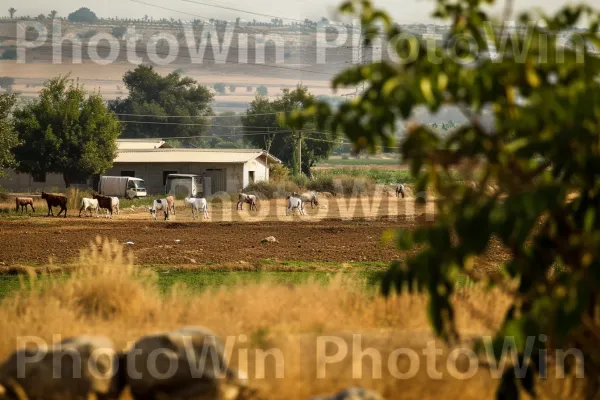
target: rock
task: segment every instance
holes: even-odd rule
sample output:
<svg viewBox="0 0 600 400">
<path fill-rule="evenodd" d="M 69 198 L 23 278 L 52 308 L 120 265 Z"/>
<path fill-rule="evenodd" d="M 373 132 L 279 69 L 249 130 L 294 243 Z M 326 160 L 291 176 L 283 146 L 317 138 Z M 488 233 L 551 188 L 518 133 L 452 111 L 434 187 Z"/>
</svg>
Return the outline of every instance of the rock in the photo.
<svg viewBox="0 0 600 400">
<path fill-rule="evenodd" d="M 223 356 L 224 348 L 223 342 L 208 330 L 200 327 L 189 327 L 173 332 L 161 333 L 140 338 L 127 353 L 128 363 L 127 380 L 133 399 L 184 399 L 229 400 L 238 399 L 238 395 L 246 388 L 246 377 L 229 369 Z"/>
<path fill-rule="evenodd" d="M 117 399 L 124 388 L 125 382 L 117 372 L 119 358 L 110 339 L 103 337 L 81 336 L 63 340 L 58 344 L 43 348 L 27 348 L 16 351 L 0 368 L 0 386 L 4 386 L 8 398 L 25 398 L 32 400 L 54 398 L 82 398 Z"/>
<path fill-rule="evenodd" d="M 378 393 L 367 389 L 359 388 L 349 388 L 341 391 L 331 396 L 318 397 L 314 397 L 309 400 L 385 400 Z"/>
<path fill-rule="evenodd" d="M 278 243 L 277 239 L 273 236 L 269 236 L 261 241 L 261 243 Z"/>
</svg>

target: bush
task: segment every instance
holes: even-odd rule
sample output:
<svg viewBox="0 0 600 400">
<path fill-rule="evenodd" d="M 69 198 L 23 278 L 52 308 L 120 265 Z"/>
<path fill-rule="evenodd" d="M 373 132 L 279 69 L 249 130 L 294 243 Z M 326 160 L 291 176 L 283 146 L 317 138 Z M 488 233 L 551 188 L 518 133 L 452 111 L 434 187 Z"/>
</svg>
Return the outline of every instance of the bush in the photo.
<svg viewBox="0 0 600 400">
<path fill-rule="evenodd" d="M 257 88 L 256 93 L 257 93 L 262 96 L 267 96 L 268 94 L 268 90 L 266 86 L 262 85 Z"/>
<path fill-rule="evenodd" d="M 288 181 L 290 178 L 290 170 L 283 164 L 269 164 L 269 173 L 270 181 L 277 183 Z"/>
<path fill-rule="evenodd" d="M 5 188 L 1 187 L 0 188 L 0 201 L 7 201 L 9 196 L 8 197 L 8 192 Z"/>
<path fill-rule="evenodd" d="M 115 26 L 117 27 L 113 27 L 111 31 L 112 35 L 116 38 L 122 38 L 125 34 L 127 30 L 127 28 L 123 26 Z"/>
<path fill-rule="evenodd" d="M 5 48 L 3 51 L 2 56 L 1 54 L 0 59 L 5 60 L 16 60 L 17 58 L 17 52 L 15 48 Z"/>
<path fill-rule="evenodd" d="M 226 87 L 224 83 L 220 82 L 214 84 L 213 87 L 216 92 L 220 94 L 225 94 L 225 89 Z"/>
<path fill-rule="evenodd" d="M 335 183 L 333 177 L 325 175 L 321 175 L 316 177 L 309 182 L 307 188 L 314 191 L 321 192 L 328 192 L 333 193 L 335 190 Z"/>
<path fill-rule="evenodd" d="M 293 192 L 298 192 L 301 190 L 292 182 L 272 183 L 261 181 L 248 185 L 244 191 L 246 193 L 252 194 L 256 194 L 259 198 L 264 199 L 272 199 L 283 198 Z"/>
<path fill-rule="evenodd" d="M 300 176 L 295 176 L 291 178 L 291 181 L 297 186 L 303 188 L 307 188 L 309 184 L 310 180 L 307 176 L 303 175 L 298 175 Z"/>
<path fill-rule="evenodd" d="M 69 187 L 66 193 L 67 199 L 67 205 L 68 209 L 72 210 L 79 209 L 81 203 L 81 199 L 85 197 L 91 198 L 95 192 L 91 189 L 80 189 L 76 187 Z"/>
</svg>

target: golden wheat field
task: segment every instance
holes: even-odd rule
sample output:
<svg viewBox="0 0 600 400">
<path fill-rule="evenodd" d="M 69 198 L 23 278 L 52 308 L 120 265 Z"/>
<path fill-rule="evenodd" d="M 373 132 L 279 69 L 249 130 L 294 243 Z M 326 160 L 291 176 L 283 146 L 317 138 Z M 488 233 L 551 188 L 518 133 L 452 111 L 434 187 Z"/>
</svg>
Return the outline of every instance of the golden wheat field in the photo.
<svg viewBox="0 0 600 400">
<path fill-rule="evenodd" d="M 280 285 L 268 281 L 192 293 L 177 285 L 164 292 L 159 291 L 155 274 L 134 265 L 132 255 L 126 255 L 120 244 L 99 238 L 81 253 L 79 261 L 68 277 L 36 275 L 33 271 L 23 282 L 23 289 L 9 295 L 0 302 L 0 321 L 4 321 L 0 341 L 0 359 L 6 358 L 15 348 L 18 337 L 37 336 L 48 343 L 74 335 L 106 335 L 122 350 L 140 335 L 194 325 L 207 327 L 232 343 L 230 361 L 233 366 L 248 373 L 250 386 L 257 388 L 266 399 L 306 399 L 314 395 L 333 392 L 347 386 L 360 386 L 377 390 L 387 399 L 488 398 L 493 396 L 499 381 L 490 371 L 481 368 L 467 379 L 455 379 L 468 371 L 468 359 L 459 357 L 450 363 L 452 349 L 433 337 L 427 318 L 425 296 L 404 293 L 385 298 L 374 292 L 366 291 L 354 278 L 338 276 L 325 285 L 311 281 L 297 285 Z M 494 334 L 512 300 L 498 290 L 487 292 L 477 285 L 457 291 L 453 301 L 462 342 L 455 348 L 467 348 L 473 338 Z M 570 380 L 549 381 L 541 385 L 543 398 L 562 397 L 566 389 L 571 397 L 577 397 L 577 385 L 569 384 Z M 342 341 L 353 351 L 323 368 L 318 359 L 335 351 Z M 421 351 L 433 344 L 440 353 L 432 364 Z M 399 349 L 413 349 L 419 355 L 418 360 L 399 355 Z M 274 350 L 279 356 L 265 357 L 263 352 Z M 439 372 L 440 376 L 430 377 L 430 368 Z M 416 362 L 421 366 L 411 373 Z M 333 338 L 328 342 L 319 342 L 328 337 Z M 325 374 L 323 379 L 318 377 L 319 371 Z"/>
</svg>

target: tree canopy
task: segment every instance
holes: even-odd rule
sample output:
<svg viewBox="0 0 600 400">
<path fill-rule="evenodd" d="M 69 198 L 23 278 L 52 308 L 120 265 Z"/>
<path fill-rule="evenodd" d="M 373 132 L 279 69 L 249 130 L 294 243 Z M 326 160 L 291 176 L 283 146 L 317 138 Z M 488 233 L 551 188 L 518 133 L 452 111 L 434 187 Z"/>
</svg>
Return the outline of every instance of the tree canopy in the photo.
<svg viewBox="0 0 600 400">
<path fill-rule="evenodd" d="M 130 94 L 124 99 L 119 98 L 109 103 L 109 107 L 124 121 L 139 121 L 139 123 L 128 122 L 123 124 L 123 136 L 132 138 L 157 137 L 167 138 L 174 137 L 185 137 L 199 135 L 206 131 L 208 123 L 206 117 L 213 114 L 211 104 L 213 97 L 208 88 L 197 83 L 193 78 L 183 77 L 175 71 L 163 77 L 155 71 L 152 66 L 140 65 L 135 70 L 129 71 L 124 75 L 123 81 Z"/>
<path fill-rule="evenodd" d="M 116 140 L 120 133 L 120 124 L 115 115 L 109 111 L 99 93 L 89 93 L 67 76 L 59 76 L 46 82 L 38 98 L 28 103 L 14 112 L 15 127 L 21 143 L 14 148 L 14 154 L 19 164 L 18 171 L 40 176 L 50 173 L 62 173 L 67 186 L 73 183 L 79 183 L 96 174 L 100 174 L 111 167 L 116 153 Z"/>
<path fill-rule="evenodd" d="M 600 377 L 598 299 L 600 287 L 600 110 L 600 60 L 584 44 L 599 44 L 600 15 L 589 6 L 568 6 L 551 15 L 524 13 L 518 17 L 527 32 L 508 31 L 486 14 L 484 2 L 468 0 L 436 0 L 435 17 L 451 22 L 450 33 L 438 47 L 413 37 L 395 42 L 393 59 L 349 68 L 333 79 L 333 87 L 355 87 L 363 82 L 365 88 L 358 98 L 333 110 L 326 102 L 313 101 L 287 119 L 289 126 L 299 130 L 307 119 L 317 117 L 319 129 L 327 128 L 347 134 L 357 148 L 375 150 L 377 145 L 392 145 L 397 120 L 411 118 L 416 108 L 423 105 L 433 113 L 450 104 L 458 107 L 469 121 L 442 136 L 429 126 L 411 121 L 400 151 L 418 180 L 416 192 L 433 189 L 439 200 L 433 224 L 415 231 L 399 231 L 395 237 L 400 248 L 407 249 L 420 245 L 416 254 L 393 264 L 382 280 L 384 293 L 406 288 L 429 293 L 428 315 L 435 331 L 451 343 L 459 339 L 452 300 L 457 277 L 467 277 L 499 288 L 515 298 L 491 347 L 498 356 L 505 338 L 513 336 L 520 359 L 526 361 L 530 338 L 545 334 L 548 340 L 534 340 L 531 351 L 575 348 L 584 352 L 587 398 L 598 397 Z M 360 16 L 367 43 L 380 33 L 390 41 L 403 33 L 384 11 L 374 8 L 369 0 L 345 2 L 341 10 Z M 475 269 L 476 257 L 486 251 L 495 239 L 510 253 L 497 278 Z M 540 365 L 536 356 L 523 379 L 516 380 L 513 368 L 508 368 L 499 391 L 499 398 L 516 398 L 519 387 L 534 394 L 535 387 L 532 375 Z M 451 179 L 452 170 L 463 163 L 481 166 L 468 183 Z M 561 47 L 559 34 L 586 23 L 587 27 Z M 493 126 L 487 129 L 482 122 L 485 111 L 493 118 Z M 495 49 L 499 57 L 488 56 Z"/>
<path fill-rule="evenodd" d="M 68 15 L 68 20 L 72 22 L 95 23 L 99 20 L 95 13 L 86 7 L 82 7 Z"/>
<path fill-rule="evenodd" d="M 14 124 L 11 115 L 13 108 L 16 103 L 16 95 L 12 94 L 0 94 L 0 177 L 4 176 L 4 169 L 9 168 L 14 168 L 16 165 L 16 160 L 13 153 L 13 148 L 19 144 L 18 136 L 14 129 Z"/>
<path fill-rule="evenodd" d="M 244 131 L 248 135 L 247 140 L 256 147 L 264 148 L 281 160 L 297 174 L 298 156 L 298 141 L 301 140 L 301 150 L 302 172 L 310 177 L 310 169 L 316 162 L 329 156 L 336 143 L 332 135 L 314 131 L 315 122 L 314 118 L 306 123 L 301 130 L 296 131 L 282 128 L 282 123 L 278 117 L 301 107 L 305 101 L 314 101 L 314 96 L 309 93 L 307 87 L 299 85 L 294 90 L 282 89 L 282 96 L 272 101 L 258 93 L 247 110 L 246 115 L 243 119 Z"/>
</svg>

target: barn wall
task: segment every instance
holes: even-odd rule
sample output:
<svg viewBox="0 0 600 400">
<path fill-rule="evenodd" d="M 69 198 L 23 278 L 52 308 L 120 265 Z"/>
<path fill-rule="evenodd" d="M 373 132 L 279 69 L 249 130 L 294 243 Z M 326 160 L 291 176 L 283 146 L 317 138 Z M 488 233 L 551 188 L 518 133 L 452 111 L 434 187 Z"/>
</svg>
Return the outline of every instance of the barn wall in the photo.
<svg viewBox="0 0 600 400">
<path fill-rule="evenodd" d="M 217 191 L 220 189 L 227 192 L 234 193 L 240 189 L 242 184 L 243 168 L 243 164 L 202 163 L 115 163 L 113 167 L 103 175 L 120 176 L 122 171 L 135 171 L 135 176 L 145 180 L 149 194 L 164 194 L 163 171 L 171 171 L 177 173 L 204 175 L 211 176 L 213 181 L 213 188 L 215 188 L 215 178 L 218 174 L 218 170 L 223 170 L 224 174 L 224 187 L 217 185 Z"/>
<path fill-rule="evenodd" d="M 254 172 L 254 182 L 268 181 L 268 170 L 265 163 L 264 158 L 260 157 L 244 164 L 243 179 L 243 188 L 247 187 L 250 183 L 250 172 Z"/>
<path fill-rule="evenodd" d="M 13 170 L 5 170 L 7 177 L 0 178 L 0 186 L 11 192 L 20 193 L 37 193 L 43 191 L 62 191 L 66 190 L 66 187 L 62 174 L 46 174 L 46 182 L 34 182 L 34 181 L 30 174 L 18 173 Z"/>
</svg>

